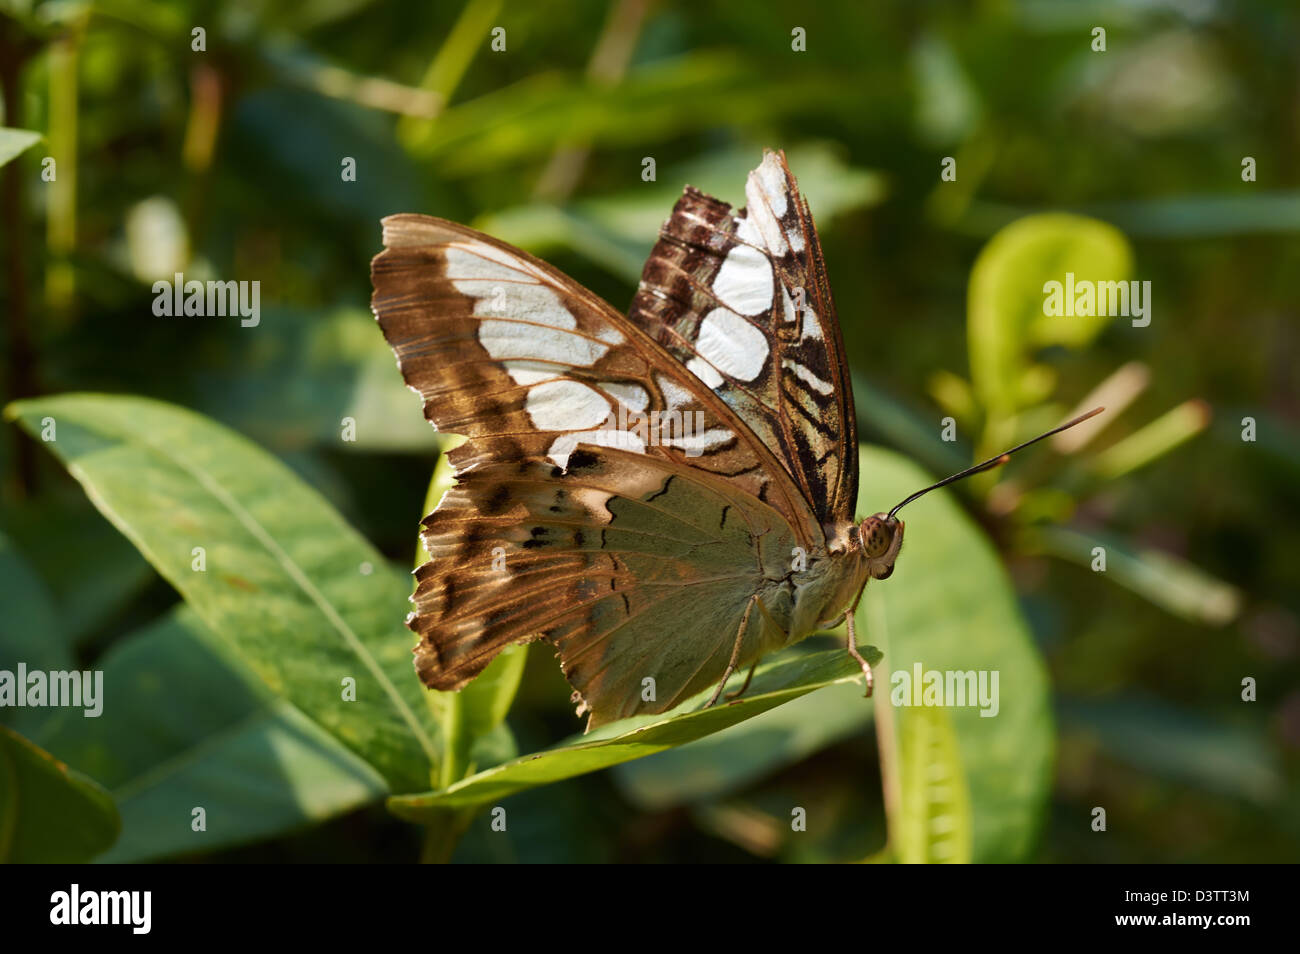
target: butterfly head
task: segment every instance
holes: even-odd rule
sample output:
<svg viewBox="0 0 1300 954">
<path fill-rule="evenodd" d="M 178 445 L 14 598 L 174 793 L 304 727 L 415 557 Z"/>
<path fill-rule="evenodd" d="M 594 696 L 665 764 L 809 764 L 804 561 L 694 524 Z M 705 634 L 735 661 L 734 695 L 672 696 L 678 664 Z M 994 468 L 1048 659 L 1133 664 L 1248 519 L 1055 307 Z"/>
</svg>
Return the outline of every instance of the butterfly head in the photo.
<svg viewBox="0 0 1300 954">
<path fill-rule="evenodd" d="M 902 544 L 905 526 L 903 521 L 891 515 L 879 513 L 864 519 L 859 528 L 859 539 L 868 567 L 870 578 L 885 580 L 891 575 Z"/>
</svg>

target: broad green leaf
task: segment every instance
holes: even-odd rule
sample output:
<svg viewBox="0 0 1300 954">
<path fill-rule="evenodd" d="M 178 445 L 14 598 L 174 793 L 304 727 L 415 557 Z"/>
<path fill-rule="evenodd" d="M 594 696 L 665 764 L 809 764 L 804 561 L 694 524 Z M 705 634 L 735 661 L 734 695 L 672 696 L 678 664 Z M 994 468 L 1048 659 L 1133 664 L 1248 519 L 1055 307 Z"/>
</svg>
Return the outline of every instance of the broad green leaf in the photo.
<svg viewBox="0 0 1300 954">
<path fill-rule="evenodd" d="M 41 134 L 28 130 L 0 127 L 0 168 L 42 139 Z"/>
<path fill-rule="evenodd" d="M 73 668 L 73 659 L 60 625 L 58 612 L 43 581 L 32 569 L 7 535 L 0 533 L 0 622 L 0 670 L 15 671 L 17 663 L 24 662 L 29 670 L 69 670 Z"/>
<path fill-rule="evenodd" d="M 74 771 L 16 732 L 0 725 L 0 863 L 72 863 L 86 861 L 107 849 L 118 835 L 120 821 L 111 797 L 97 782 Z"/>
<path fill-rule="evenodd" d="M 18 402 L 7 409 L 29 432 L 38 433 L 42 417 L 55 418 L 58 438 L 46 444 L 85 487 L 90 498 L 182 595 L 203 621 L 273 690 L 378 770 L 395 792 L 423 788 L 437 759 L 434 726 L 411 671 L 409 639 L 401 625 L 408 585 L 403 576 L 391 571 L 382 556 L 309 487 L 266 452 L 202 416 L 168 404 L 135 397 L 77 394 Z M 355 680 L 355 702 L 344 698 L 345 680 Z"/>
<path fill-rule="evenodd" d="M 441 781 L 444 788 L 473 771 L 473 753 L 479 742 L 498 729 L 508 737 L 510 732 L 502 724 L 510 708 L 522 677 L 527 657 L 527 645 L 519 644 L 506 648 L 468 685 L 456 692 L 434 692 L 441 718 L 444 744 Z M 423 515 L 431 514 L 444 495 L 455 483 L 452 467 L 445 452 L 437 462 L 426 496 Z M 429 556 L 422 538 L 418 541 L 416 566 L 428 562 Z M 453 436 L 445 439 L 444 450 L 450 450 L 462 443 L 464 438 Z M 498 737 L 485 750 L 499 751 L 509 743 Z"/>
<path fill-rule="evenodd" d="M 375 801 L 388 791 L 384 781 L 369 765 L 334 740 L 284 700 L 274 697 L 189 610 L 183 606 L 117 644 L 97 664 L 104 677 L 103 711 L 98 718 L 84 719 L 79 711 L 61 711 L 59 719 L 43 726 L 37 740 L 65 761 L 99 779 L 115 796 L 122 819 L 122 835 L 102 861 L 138 861 L 178 854 L 210 851 L 281 834 Z M 204 808 L 206 831 L 193 831 L 193 808 Z"/>
<path fill-rule="evenodd" d="M 535 753 L 481 772 L 441 791 L 389 798 L 389 808 L 400 817 L 419 822 L 447 808 L 479 805 L 492 802 L 523 790 L 577 776 L 694 741 L 820 688 L 861 679 L 861 669 L 841 650 L 812 654 L 790 654 L 760 667 L 748 691 L 739 699 L 701 710 L 710 693 L 706 691 L 666 714 L 641 716 L 611 724 L 555 748 Z M 863 646 L 863 655 L 874 662 L 878 657 L 876 650 Z"/>
<path fill-rule="evenodd" d="M 1089 342 L 1111 318 L 1044 315 L 1045 283 L 1052 281 L 1065 283 L 1067 273 L 1073 273 L 1075 281 L 1127 281 L 1132 267 L 1132 253 L 1122 233 L 1105 223 L 1069 214 L 1042 214 L 1022 218 L 999 231 L 980 252 L 971 274 L 968 293 L 968 341 L 973 387 L 983 404 L 997 418 L 1004 418 L 1042 396 L 1024 393 L 1027 384 L 1032 388 L 1030 356 L 1034 349 L 1053 344 L 1079 347 Z"/>
<path fill-rule="evenodd" d="M 978 704 L 947 709 L 969 793 L 973 831 L 973 859 L 979 863 L 1024 860 L 1033 847 L 1049 794 L 1054 740 L 1046 670 L 1018 606 L 1013 589 L 992 545 L 948 492 L 935 491 L 911 504 L 898 515 L 906 522 L 905 541 L 894 572 L 887 581 L 869 583 L 859 610 L 859 640 L 879 646 L 885 657 L 877 671 L 877 706 L 892 698 L 905 673 L 910 678 L 919 662 L 924 671 L 987 672 L 998 676 L 997 715 L 984 717 Z M 862 447 L 859 514 L 885 510 L 911 492 L 932 482 L 932 477 L 898 455 L 880 448 Z M 890 710 L 898 738 L 906 738 L 908 719 L 925 718 L 922 709 L 893 705 Z"/>
<path fill-rule="evenodd" d="M 935 707 L 910 710 L 902 723 L 899 741 L 899 767 L 901 777 L 898 834 L 895 847 L 896 859 L 902 863 L 970 863 L 972 847 L 972 825 L 970 795 L 952 722 L 945 709 Z"/>
</svg>

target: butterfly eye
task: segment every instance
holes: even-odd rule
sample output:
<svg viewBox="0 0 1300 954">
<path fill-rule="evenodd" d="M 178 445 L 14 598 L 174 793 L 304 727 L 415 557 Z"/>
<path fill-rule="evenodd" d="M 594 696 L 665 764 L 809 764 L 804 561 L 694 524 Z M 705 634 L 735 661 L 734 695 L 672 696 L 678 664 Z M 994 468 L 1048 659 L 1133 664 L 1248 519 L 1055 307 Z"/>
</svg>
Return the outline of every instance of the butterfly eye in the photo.
<svg viewBox="0 0 1300 954">
<path fill-rule="evenodd" d="M 893 528 L 887 520 L 879 515 L 875 515 L 864 520 L 860 528 L 860 536 L 863 548 L 867 556 L 875 558 L 882 556 L 888 551 L 893 539 Z"/>
</svg>

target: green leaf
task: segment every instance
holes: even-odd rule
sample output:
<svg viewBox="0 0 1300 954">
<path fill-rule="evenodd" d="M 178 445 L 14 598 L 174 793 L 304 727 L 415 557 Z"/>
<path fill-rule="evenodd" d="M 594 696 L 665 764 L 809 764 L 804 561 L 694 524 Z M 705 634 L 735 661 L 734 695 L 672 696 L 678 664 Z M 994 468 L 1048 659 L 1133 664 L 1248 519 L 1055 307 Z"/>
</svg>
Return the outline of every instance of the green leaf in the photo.
<svg viewBox="0 0 1300 954">
<path fill-rule="evenodd" d="M 112 798 L 100 785 L 56 760 L 48 753 L 10 729 L 0 726 L 0 863 L 72 863 L 86 861 L 108 848 L 117 836 L 121 824 Z"/>
<path fill-rule="evenodd" d="M 1022 394 L 1030 370 L 1029 355 L 1035 349 L 1049 345 L 1084 346 L 1112 319 L 1105 317 L 1050 317 L 1044 314 L 1045 282 L 1064 282 L 1068 271 L 1079 281 L 1125 281 L 1132 269 L 1132 254 L 1125 236 L 1109 224 L 1065 213 L 1027 216 L 1003 228 L 984 246 L 971 272 L 968 296 L 968 341 L 973 387 L 985 407 L 997 418 L 1004 418 L 1042 396 Z"/>
<path fill-rule="evenodd" d="M 859 640 L 881 646 L 885 666 L 877 674 L 876 705 L 881 706 L 894 695 L 896 674 L 913 672 L 919 662 L 925 671 L 989 672 L 998 674 L 998 712 L 986 718 L 977 705 L 946 709 L 970 800 L 974 861 L 999 862 L 1022 860 L 1029 854 L 1041 823 L 1050 788 L 1054 738 L 1046 672 L 1018 606 L 1013 589 L 992 545 L 947 491 L 935 491 L 919 499 L 899 514 L 906 522 L 905 542 L 894 572 L 887 581 L 869 583 L 858 612 Z M 932 480 L 931 476 L 891 451 L 865 446 L 861 449 L 861 486 L 858 513 L 880 512 Z M 927 718 L 925 709 L 890 705 L 896 739 L 908 740 L 909 720 Z M 886 765 L 886 778 L 900 779 L 897 759 Z"/>
<path fill-rule="evenodd" d="M 183 606 L 117 644 L 96 665 L 103 673 L 104 695 L 101 716 L 87 720 L 79 711 L 60 710 L 60 718 L 42 727 L 38 740 L 62 759 L 99 779 L 115 796 L 122 818 L 122 836 L 102 860 L 112 862 L 137 861 L 222 848 L 277 835 L 334 816 L 380 798 L 388 790 L 381 776 L 282 699 L 274 697 L 199 620 L 193 612 Z M 207 830 L 193 831 L 191 811 L 202 806 Z"/>
<path fill-rule="evenodd" d="M 722 730 L 822 687 L 861 679 L 861 671 L 842 649 L 813 654 L 790 654 L 760 667 L 744 697 L 703 710 L 699 708 L 710 693 L 700 694 L 666 714 L 641 716 L 613 723 L 555 748 L 523 757 L 478 773 L 441 791 L 389 798 L 388 807 L 398 816 L 419 823 L 449 807 L 479 806 L 532 787 L 567 779 L 687 743 Z M 862 647 L 863 655 L 874 662 L 880 655 L 869 647 Z"/>
<path fill-rule="evenodd" d="M 73 668 L 73 659 L 59 623 L 58 612 L 43 581 L 32 569 L 7 536 L 0 532 L 0 605 L 4 608 L 0 615 L 0 670 L 14 671 L 18 662 L 25 662 L 29 670 L 69 670 Z"/>
<path fill-rule="evenodd" d="M 41 134 L 32 131 L 5 127 L 0 127 L 0 167 L 2 167 L 42 139 Z"/>
<path fill-rule="evenodd" d="M 951 719 L 944 709 L 935 707 L 909 711 L 900 731 L 899 758 L 902 797 L 900 803 L 896 857 L 900 863 L 967 863 L 971 862 L 972 838 L 971 800 L 965 773 L 962 768 L 958 742 Z"/>
<path fill-rule="evenodd" d="M 872 716 L 871 702 L 864 702 L 861 683 L 848 683 L 809 694 L 698 741 L 615 767 L 612 771 L 622 793 L 643 810 L 656 810 L 727 795 L 784 767 L 794 764 L 813 753 L 869 729 Z"/>
<path fill-rule="evenodd" d="M 104 518 L 74 485 L 56 487 L 24 502 L 23 506 L 3 515 L 4 527 L 31 567 L 48 588 L 62 632 L 61 640 L 71 647 L 101 628 L 157 577 L 133 546 Z M 86 552 L 95 554 L 94 573 L 68 573 L 66 568 Z"/>
<path fill-rule="evenodd" d="M 48 443 L 102 511 L 182 595 L 199 616 L 271 689 L 377 769 L 396 792 L 423 788 L 437 759 L 434 723 L 420 696 L 423 691 L 411 671 L 409 639 L 401 624 L 409 584 L 313 490 L 269 454 L 201 415 L 164 403 L 136 397 L 76 394 L 18 402 L 7 409 L 29 432 L 38 434 L 42 417 L 55 418 L 57 439 Z M 343 699 L 343 683 L 355 679 L 355 702 Z M 206 569 L 195 570 L 195 547 L 205 548 Z"/>
</svg>

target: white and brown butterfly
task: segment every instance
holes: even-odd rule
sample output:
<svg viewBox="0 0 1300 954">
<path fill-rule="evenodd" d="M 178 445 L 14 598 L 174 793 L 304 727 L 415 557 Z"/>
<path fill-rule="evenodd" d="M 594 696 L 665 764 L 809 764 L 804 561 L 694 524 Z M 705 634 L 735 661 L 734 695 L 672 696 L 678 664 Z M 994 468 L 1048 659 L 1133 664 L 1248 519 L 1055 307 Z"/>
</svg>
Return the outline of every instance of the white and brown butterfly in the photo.
<svg viewBox="0 0 1300 954">
<path fill-rule="evenodd" d="M 467 441 L 449 454 L 458 481 L 421 525 L 431 560 L 419 568 L 408 626 L 420 636 L 414 664 L 423 683 L 438 690 L 461 689 L 508 645 L 544 638 L 553 645 L 590 727 L 642 712 L 662 712 L 713 685 L 712 706 L 733 671 L 845 619 L 848 651 L 861 666 L 870 694 L 872 670 L 857 650 L 852 613 L 867 581 L 891 575 L 905 526 L 894 510 L 854 521 L 858 476 L 854 406 L 844 348 L 813 220 L 781 153 L 768 152 L 747 180 L 744 211 L 688 187 L 663 228 L 627 316 L 556 270 L 518 249 L 461 225 L 421 215 L 394 215 L 383 220 L 384 251 L 372 261 L 373 309 L 407 384 L 423 398 L 425 414 L 438 430 L 464 435 Z M 1002 463 L 1003 454 L 935 486 Z"/>
</svg>

